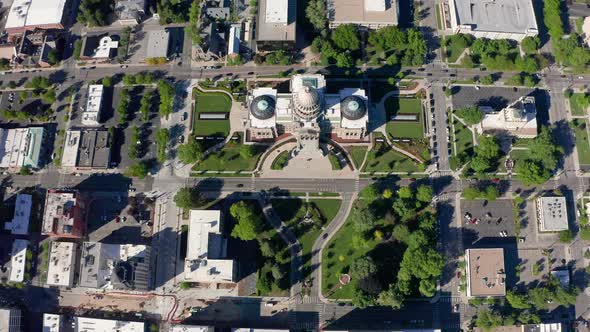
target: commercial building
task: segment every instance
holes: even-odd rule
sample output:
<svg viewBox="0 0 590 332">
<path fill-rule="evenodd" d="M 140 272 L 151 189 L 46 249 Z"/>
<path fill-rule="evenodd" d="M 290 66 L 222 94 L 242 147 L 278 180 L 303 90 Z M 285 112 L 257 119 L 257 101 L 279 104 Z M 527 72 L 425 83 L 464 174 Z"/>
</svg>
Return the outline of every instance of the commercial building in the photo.
<svg viewBox="0 0 590 332">
<path fill-rule="evenodd" d="M 208 326 L 188 325 L 173 325 L 170 330 L 170 332 L 214 332 L 215 328 L 212 326 Z"/>
<path fill-rule="evenodd" d="M 533 138 L 537 136 L 537 121 L 536 117 L 537 113 L 535 99 L 532 95 L 520 98 L 497 113 L 490 107 L 485 106 L 478 108 L 484 113 L 484 117 L 477 127 L 478 132 L 482 134 L 486 132 L 503 132 L 515 137 L 524 138 Z"/>
<path fill-rule="evenodd" d="M 502 248 L 486 248 L 482 249 L 466 249 L 465 259 L 467 263 L 467 297 L 496 297 L 505 296 L 506 292 L 506 276 L 504 260 L 504 253 Z"/>
<path fill-rule="evenodd" d="M 118 0 L 115 5 L 115 12 L 118 18 L 119 24 L 129 26 L 133 26 L 139 24 L 145 15 L 146 5 L 147 0 Z"/>
<path fill-rule="evenodd" d="M 81 49 L 80 59 L 94 63 L 104 62 L 114 57 L 118 48 L 120 38 L 117 34 L 103 33 L 98 34 L 87 34 L 83 39 Z"/>
<path fill-rule="evenodd" d="M 170 37 L 170 31 L 167 29 L 162 29 L 160 30 L 154 30 L 148 32 L 148 41 L 147 45 L 146 58 L 168 58 L 168 53 Z"/>
<path fill-rule="evenodd" d="M 529 324 L 506 326 L 499 326 L 494 328 L 494 332 L 562 332 L 562 327 L 561 323 L 541 323 L 539 324 Z M 484 332 L 484 330 L 477 327 L 473 330 L 476 332 Z"/>
<path fill-rule="evenodd" d="M 19 309 L 11 308 L 0 308 L 0 332 L 22 332 L 22 327 L 21 322 L 22 314 Z"/>
<path fill-rule="evenodd" d="M 227 55 L 231 57 L 239 56 L 240 52 L 240 43 L 241 29 L 241 25 L 237 24 L 235 24 L 230 27 L 229 36 Z"/>
<path fill-rule="evenodd" d="M 87 90 L 86 99 L 86 107 L 82 114 L 82 124 L 88 126 L 96 126 L 100 125 L 100 116 L 102 105 L 103 95 L 104 89 L 103 85 L 89 85 Z"/>
<path fill-rule="evenodd" d="M 13 235 L 28 235 L 32 202 L 32 196 L 27 194 L 17 194 L 15 202 L 15 209 L 13 219 L 10 221 L 5 223 L 5 230 L 9 230 Z"/>
<path fill-rule="evenodd" d="M 75 238 L 80 238 L 85 234 L 86 226 L 87 200 L 81 192 L 72 191 L 48 190 L 46 196 L 43 220 L 42 234 L 54 237 Z"/>
<path fill-rule="evenodd" d="M 102 129 L 79 129 L 77 130 L 69 130 L 66 132 L 64 146 L 61 163 L 61 167 L 65 169 L 76 170 L 90 170 L 105 169 L 109 167 L 111 155 L 111 138 L 108 130 Z"/>
<path fill-rule="evenodd" d="M 114 332 L 145 332 L 145 324 L 142 322 L 137 322 L 118 320 L 103 319 L 83 317 L 69 317 L 53 314 L 44 314 L 43 319 L 43 332 Z"/>
<path fill-rule="evenodd" d="M 41 127 L 30 127 L 28 128 L 4 129 L 0 127 L 0 168 L 18 170 L 22 167 L 39 168 L 41 165 L 41 159 L 43 147 L 43 143 L 45 130 Z"/>
<path fill-rule="evenodd" d="M 284 134 L 291 134 L 297 137 L 299 145 L 298 151 L 308 147 L 310 152 L 318 152 L 320 133 L 342 141 L 366 141 L 368 119 L 368 99 L 363 89 L 357 88 L 345 88 L 334 94 L 326 94 L 326 82 L 323 75 L 310 74 L 312 75 L 294 75 L 290 82 L 291 93 L 280 93 L 274 88 L 262 87 L 253 89 L 247 97 L 249 116 L 246 126 L 248 140 L 254 141 L 274 139 Z"/>
<path fill-rule="evenodd" d="M 190 215 L 188 239 L 188 246 L 185 260 L 184 275 L 185 280 L 191 282 L 230 283 L 234 281 L 234 261 L 229 259 L 221 259 L 227 256 L 227 240 L 222 236 L 221 229 L 221 212 L 218 210 L 191 210 Z"/>
<path fill-rule="evenodd" d="M 519 41 L 528 36 L 534 36 L 538 35 L 538 28 L 532 0 L 448 0 L 448 12 L 450 17 L 445 17 L 444 21 L 450 21 L 450 27 L 454 33 L 472 34 L 477 38 L 502 39 L 511 39 Z"/>
<path fill-rule="evenodd" d="M 64 28 L 63 22 L 65 17 L 64 11 L 66 0 L 14 0 L 11 7 L 6 20 L 5 30 L 9 34 L 15 34 L 22 33 L 28 30 L 44 29 L 45 30 L 60 29 Z"/>
<path fill-rule="evenodd" d="M 291 49 L 295 48 L 296 44 L 296 24 L 297 0 L 259 0 L 259 6 L 257 24 L 257 48 L 261 51 L 267 51 Z"/>
<path fill-rule="evenodd" d="M 536 200 L 536 212 L 539 231 L 544 232 L 557 232 L 569 229 L 568 222 L 566 200 L 563 196 L 547 196 L 545 197 L 538 197 Z"/>
<path fill-rule="evenodd" d="M 146 290 L 150 288 L 151 284 L 150 275 L 150 248 L 144 245 L 120 244 L 108 244 L 96 242 L 84 242 L 82 246 L 80 266 L 80 274 L 79 286 L 83 287 L 103 289 Z"/>
<path fill-rule="evenodd" d="M 47 280 L 46 282 L 48 286 L 67 287 L 71 287 L 74 283 L 74 274 L 76 270 L 76 243 L 70 242 L 65 242 L 51 241 L 48 270 L 47 273 Z"/>
<path fill-rule="evenodd" d="M 327 9 L 330 29 L 343 24 L 353 24 L 362 28 L 377 29 L 388 26 L 397 25 L 398 23 L 399 4 L 398 0 L 327 0 Z"/>
<path fill-rule="evenodd" d="M 26 257 L 27 249 L 29 242 L 26 240 L 19 239 L 15 239 L 12 245 L 10 274 L 9 281 L 16 283 L 24 281 L 24 276 L 26 272 Z"/>
</svg>

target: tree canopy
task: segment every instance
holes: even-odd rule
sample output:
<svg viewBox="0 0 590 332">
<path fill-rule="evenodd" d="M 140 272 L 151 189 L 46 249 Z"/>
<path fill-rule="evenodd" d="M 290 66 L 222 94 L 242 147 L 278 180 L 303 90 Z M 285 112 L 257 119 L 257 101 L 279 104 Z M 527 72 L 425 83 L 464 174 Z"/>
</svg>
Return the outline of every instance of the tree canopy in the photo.
<svg viewBox="0 0 590 332">
<path fill-rule="evenodd" d="M 82 23 L 90 27 L 97 26 L 106 26 L 108 23 L 107 19 L 112 11 L 114 4 L 112 0 L 81 0 L 78 9 L 77 21 Z"/>
<path fill-rule="evenodd" d="M 358 30 L 357 26 L 352 24 L 344 24 L 339 26 L 332 31 L 332 40 L 335 46 L 342 50 L 357 51 L 360 47 L 360 42 Z"/>
<path fill-rule="evenodd" d="M 321 31 L 325 29 L 327 25 L 326 1 L 322 0 L 310 0 L 307 5 L 305 12 L 307 18 L 315 29 L 317 31 Z"/>
<path fill-rule="evenodd" d="M 254 240 L 262 228 L 263 221 L 260 215 L 255 213 L 253 206 L 243 201 L 235 203 L 230 207 L 230 214 L 237 222 L 232 231 L 231 236 L 245 241 Z"/>
<path fill-rule="evenodd" d="M 190 209 L 198 207 L 202 205 L 203 201 L 200 192 L 194 187 L 183 187 L 176 193 L 174 197 L 174 201 L 177 206 L 182 209 Z"/>
<path fill-rule="evenodd" d="M 467 124 L 472 125 L 474 125 L 480 123 L 483 118 L 483 114 L 476 105 L 473 105 L 461 108 L 457 111 L 459 117 L 464 120 Z"/>
</svg>

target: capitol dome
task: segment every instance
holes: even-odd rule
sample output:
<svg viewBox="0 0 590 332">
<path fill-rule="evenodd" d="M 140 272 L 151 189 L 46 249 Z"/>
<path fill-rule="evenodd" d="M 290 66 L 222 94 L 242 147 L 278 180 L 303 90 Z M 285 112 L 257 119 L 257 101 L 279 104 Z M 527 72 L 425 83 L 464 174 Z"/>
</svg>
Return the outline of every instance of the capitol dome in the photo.
<svg viewBox="0 0 590 332">
<path fill-rule="evenodd" d="M 367 111 L 366 104 L 363 98 L 356 96 L 348 96 L 341 100 L 340 105 L 341 113 L 343 117 L 349 120 L 358 120 L 362 118 L 366 115 Z"/>
<path fill-rule="evenodd" d="M 260 120 L 266 120 L 274 116 L 275 112 L 275 100 L 270 96 L 266 95 L 262 95 L 254 98 L 250 105 L 250 111 L 254 117 Z"/>
<path fill-rule="evenodd" d="M 306 86 L 295 94 L 293 100 L 296 115 L 303 120 L 309 121 L 317 118 L 322 110 L 323 104 L 323 99 L 316 89 Z"/>
</svg>

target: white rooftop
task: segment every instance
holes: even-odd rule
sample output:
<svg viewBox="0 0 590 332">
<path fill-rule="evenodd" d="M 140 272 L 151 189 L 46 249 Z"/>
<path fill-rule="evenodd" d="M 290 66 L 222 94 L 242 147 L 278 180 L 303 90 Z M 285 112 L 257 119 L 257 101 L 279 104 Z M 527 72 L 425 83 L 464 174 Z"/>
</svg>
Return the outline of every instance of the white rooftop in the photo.
<svg viewBox="0 0 590 332">
<path fill-rule="evenodd" d="M 387 7 L 386 4 L 386 0 L 364 0 L 365 7 L 365 11 L 377 11 L 381 12 L 386 11 Z"/>
<path fill-rule="evenodd" d="M 14 0 L 10 9 L 6 23 L 5 28 L 16 28 L 30 26 L 60 24 L 62 20 L 66 0 Z"/>
<path fill-rule="evenodd" d="M 537 113 L 535 99 L 532 95 L 520 98 L 498 112 L 494 112 L 492 108 L 487 106 L 480 107 L 479 110 L 485 113 L 483 119 L 478 127 L 480 134 L 484 131 L 493 130 L 504 130 L 517 137 L 535 137 L 537 134 L 537 121 L 536 117 Z"/>
<path fill-rule="evenodd" d="M 42 232 L 44 234 L 52 233 L 54 229 L 54 223 L 57 223 L 56 227 L 58 233 L 64 233 L 64 226 L 70 228 L 74 226 L 74 216 L 71 214 L 72 210 L 76 204 L 75 194 L 70 192 L 47 192 L 46 198 L 46 202 L 44 210 L 44 214 Z"/>
<path fill-rule="evenodd" d="M 103 85 L 89 85 L 88 89 L 87 96 L 86 108 L 82 114 L 82 124 L 90 126 L 97 126 L 101 124 L 99 122 L 100 118 L 100 113 L 102 104 L 102 100 L 104 88 Z"/>
<path fill-rule="evenodd" d="M 10 308 L 0 308 L 0 332 L 9 332 L 20 331 L 21 325 L 21 317 L 22 317 L 20 309 Z"/>
<path fill-rule="evenodd" d="M 0 146 L 0 167 L 5 168 L 14 168 L 23 166 L 25 163 L 26 156 L 28 152 L 30 140 L 28 128 L 18 128 L 14 129 L 0 129 L 0 139 L 4 142 Z"/>
<path fill-rule="evenodd" d="M 569 229 L 568 224 L 566 200 L 564 196 L 557 196 L 553 197 L 539 197 L 536 201 L 537 214 L 539 225 L 539 230 L 543 232 L 556 232 Z"/>
<path fill-rule="evenodd" d="M 532 2 L 532 0 L 452 0 L 456 9 L 457 25 L 471 25 L 473 31 L 497 32 L 510 33 L 525 33 L 533 30 L 537 30 L 537 24 Z"/>
<path fill-rule="evenodd" d="M 10 230 L 12 235 L 27 235 L 28 233 L 30 219 L 32 200 L 32 196 L 27 194 L 18 194 L 16 198 L 15 205 L 15 209 L 13 219 L 9 222 L 5 222 L 5 230 Z"/>
<path fill-rule="evenodd" d="M 54 286 L 70 287 L 73 285 L 75 268 L 76 248 L 76 244 L 69 242 L 61 242 L 53 241 L 51 244 L 49 262 L 47 274 L 47 285 Z"/>
<path fill-rule="evenodd" d="M 20 239 L 15 239 L 12 246 L 12 251 L 10 276 L 9 280 L 12 282 L 23 282 L 26 269 L 26 256 L 27 248 L 29 241 Z"/>
<path fill-rule="evenodd" d="M 233 260 L 227 259 L 218 259 L 225 255 L 226 247 L 226 240 L 222 238 L 220 229 L 221 215 L 220 210 L 191 210 L 188 239 L 188 245 L 184 268 L 185 280 L 195 282 L 233 282 Z"/>
<path fill-rule="evenodd" d="M 77 163 L 78 150 L 80 143 L 81 135 L 81 131 L 75 130 L 67 130 L 65 136 L 65 140 L 61 163 L 61 167 L 75 167 Z"/>
<path fill-rule="evenodd" d="M 229 55 L 238 54 L 240 53 L 240 40 L 241 28 L 238 26 L 232 25 L 230 28 L 230 33 L 228 45 L 228 50 L 227 54 Z"/>
<path fill-rule="evenodd" d="M 62 317 L 61 315 L 53 314 L 49 314 L 45 313 L 44 315 L 43 313 L 43 332 L 60 332 L 60 331 L 62 327 Z"/>
<path fill-rule="evenodd" d="M 105 36 L 100 39 L 98 47 L 94 50 L 94 54 L 91 56 L 94 58 L 109 58 L 111 53 L 112 48 L 113 49 L 117 49 L 119 44 L 118 41 L 114 41 L 110 36 Z"/>
<path fill-rule="evenodd" d="M 111 332 L 115 331 L 120 332 L 144 332 L 144 322 L 136 322 L 113 320 L 92 318 L 80 317 L 75 317 L 74 320 L 75 326 L 74 332 Z"/>
<path fill-rule="evenodd" d="M 270 23 L 280 23 L 287 24 L 288 20 L 288 0 L 268 0 L 266 3 L 265 22 Z"/>
</svg>

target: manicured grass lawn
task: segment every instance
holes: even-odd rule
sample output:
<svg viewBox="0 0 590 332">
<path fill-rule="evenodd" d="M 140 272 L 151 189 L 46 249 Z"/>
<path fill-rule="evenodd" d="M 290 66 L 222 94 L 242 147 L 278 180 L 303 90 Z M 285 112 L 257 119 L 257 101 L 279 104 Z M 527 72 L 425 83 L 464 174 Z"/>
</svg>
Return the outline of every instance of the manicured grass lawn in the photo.
<svg viewBox="0 0 590 332">
<path fill-rule="evenodd" d="M 365 147 L 357 146 L 350 146 L 346 148 L 350 155 L 355 168 L 358 169 L 360 168 L 365 157 L 367 150 Z"/>
<path fill-rule="evenodd" d="M 378 242 L 372 238 L 368 241 L 366 246 L 355 249 L 351 244 L 355 233 L 350 217 L 332 238 L 323 252 L 322 259 L 322 292 L 324 296 L 334 299 L 351 299 L 354 288 L 353 283 L 339 287 L 339 278 L 342 271 L 348 270 L 351 264 L 356 258 L 364 256 L 375 247 Z"/>
<path fill-rule="evenodd" d="M 311 264 L 311 251 L 314 243 L 322 231 L 320 227 L 311 227 L 301 223 L 301 218 L 305 213 L 302 199 L 296 198 L 291 199 L 272 199 L 271 201 L 274 209 L 280 219 L 284 221 L 287 225 L 294 233 L 298 239 L 302 247 L 303 264 L 304 274 L 310 273 Z M 341 203 L 341 199 L 310 199 L 309 202 L 315 205 L 327 222 L 322 226 L 327 226 L 335 217 L 340 207 Z"/>
<path fill-rule="evenodd" d="M 573 124 L 570 126 L 573 128 L 576 140 L 576 148 L 578 153 L 579 163 L 585 165 L 590 165 L 590 143 L 588 137 L 585 119 L 584 122 L 581 122 L 580 125 L 576 126 Z"/>
<path fill-rule="evenodd" d="M 257 146 L 254 156 L 246 159 L 241 157 L 239 152 L 241 144 L 232 143 L 228 143 L 223 149 L 218 152 L 208 155 L 206 159 L 199 162 L 193 166 L 192 171 L 250 171 L 254 169 L 259 158 L 264 151 L 264 147 Z"/>
<path fill-rule="evenodd" d="M 420 99 L 414 98 L 409 98 L 389 97 L 384 104 L 387 117 L 386 132 L 392 137 L 416 138 L 420 138 L 424 137 L 423 128 L 423 123 L 422 104 Z M 388 119 L 399 113 L 414 114 L 418 114 L 418 121 L 391 121 Z"/>
<path fill-rule="evenodd" d="M 523 161 L 530 157 L 530 151 L 528 150 L 524 150 L 518 149 L 520 150 L 511 150 L 509 153 L 511 159 L 515 161 L 515 164 L 519 162 L 519 161 Z"/>
<path fill-rule="evenodd" d="M 271 165 L 271 169 L 274 170 L 282 170 L 287 164 L 289 157 L 290 151 L 282 151 L 273 161 Z"/>
<path fill-rule="evenodd" d="M 455 43 L 451 42 L 449 45 L 445 46 L 446 50 L 446 52 L 447 62 L 452 63 L 456 62 L 461 54 L 465 51 L 465 47 L 461 47 Z"/>
<path fill-rule="evenodd" d="M 230 129 L 230 124 L 229 120 L 199 120 L 199 114 L 212 112 L 219 113 L 230 113 L 232 102 L 230 97 L 225 94 L 218 92 L 201 92 L 195 90 L 194 94 L 195 98 L 194 135 L 199 136 L 228 136 Z"/>
<path fill-rule="evenodd" d="M 451 155 L 459 155 L 473 148 L 473 139 L 472 132 L 465 126 L 461 122 L 457 121 L 454 125 L 454 132 L 452 135 L 453 141 L 451 141 L 451 147 L 453 154 Z M 461 167 L 463 165 L 458 165 L 456 159 L 451 157 L 450 161 L 450 165 L 451 169 L 455 170 Z M 456 139 L 456 152 L 455 149 L 455 144 L 452 143 Z"/>
<path fill-rule="evenodd" d="M 411 159 L 393 150 L 385 143 L 376 143 L 376 146 L 369 153 L 363 171 L 368 172 L 420 172 L 425 170 L 425 166 L 415 162 Z"/>
<path fill-rule="evenodd" d="M 584 93 L 575 93 L 569 98 L 570 106 L 570 107 L 572 115 L 583 116 L 587 115 L 586 114 L 586 107 L 584 107 L 585 101 L 582 99 L 586 98 Z"/>
</svg>

